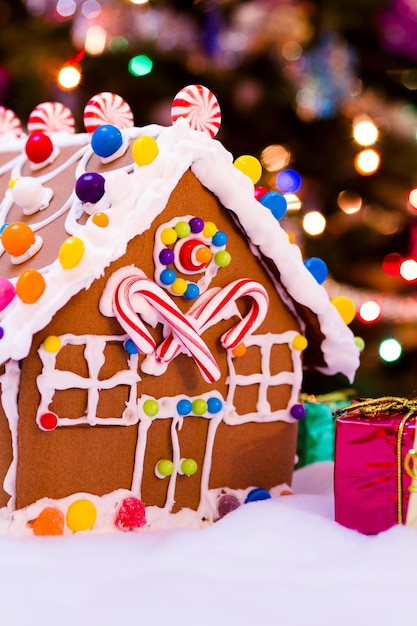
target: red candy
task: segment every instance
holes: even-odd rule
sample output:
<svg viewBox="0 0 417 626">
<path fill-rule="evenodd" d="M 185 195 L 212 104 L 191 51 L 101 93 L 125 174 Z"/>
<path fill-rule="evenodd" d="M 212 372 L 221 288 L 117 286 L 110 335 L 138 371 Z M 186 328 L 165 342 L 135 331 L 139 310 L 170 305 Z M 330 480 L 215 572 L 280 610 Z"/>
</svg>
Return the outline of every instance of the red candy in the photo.
<svg viewBox="0 0 417 626">
<path fill-rule="evenodd" d="M 140 528 L 146 524 L 146 511 L 145 506 L 141 500 L 132 496 L 133 497 L 128 497 L 123 500 L 117 512 L 116 517 L 114 522 L 116 527 L 124 531 Z"/>
<path fill-rule="evenodd" d="M 240 503 L 237 497 L 233 495 L 229 494 L 225 494 L 220 497 L 218 503 L 218 512 L 219 518 L 223 517 L 234 510 L 240 507 Z"/>
<path fill-rule="evenodd" d="M 42 131 L 34 131 L 28 138 L 25 147 L 26 155 L 31 162 L 38 164 L 47 160 L 51 155 L 53 151 L 53 145 L 51 140 L 48 135 L 44 134 Z"/>
</svg>

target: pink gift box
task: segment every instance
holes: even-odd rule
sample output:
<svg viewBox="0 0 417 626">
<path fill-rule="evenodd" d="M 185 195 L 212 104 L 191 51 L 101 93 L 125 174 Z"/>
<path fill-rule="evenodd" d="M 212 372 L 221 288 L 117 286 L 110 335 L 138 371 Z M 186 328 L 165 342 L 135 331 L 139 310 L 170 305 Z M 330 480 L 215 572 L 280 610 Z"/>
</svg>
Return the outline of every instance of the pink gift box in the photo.
<svg viewBox="0 0 417 626">
<path fill-rule="evenodd" d="M 362 412 L 358 409 L 354 410 L 352 405 L 344 415 L 340 410 L 336 415 L 342 413 L 336 420 L 335 433 L 335 464 L 334 477 L 335 499 L 335 518 L 338 523 L 366 534 L 376 534 L 397 524 L 405 522 L 409 496 L 410 477 L 403 467 L 406 453 L 413 447 L 416 417 L 405 412 Z"/>
</svg>

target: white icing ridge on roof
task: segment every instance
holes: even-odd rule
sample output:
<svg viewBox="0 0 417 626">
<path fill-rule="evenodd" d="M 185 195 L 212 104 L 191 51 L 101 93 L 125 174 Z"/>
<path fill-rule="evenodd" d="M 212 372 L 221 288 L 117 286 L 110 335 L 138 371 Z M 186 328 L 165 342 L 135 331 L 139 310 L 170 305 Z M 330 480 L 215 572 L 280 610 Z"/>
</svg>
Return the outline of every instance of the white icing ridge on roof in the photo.
<svg viewBox="0 0 417 626">
<path fill-rule="evenodd" d="M 172 192 L 189 167 L 203 185 L 217 196 L 222 204 L 236 215 L 251 243 L 274 262 L 279 271 L 283 285 L 293 299 L 309 308 L 317 315 L 321 330 L 325 337 L 321 345 L 326 365 L 321 371 L 328 374 L 343 373 L 351 382 L 359 364 L 359 352 L 352 333 L 343 321 L 324 289 L 305 267 L 299 247 L 290 243 L 288 236 L 269 210 L 256 200 L 252 181 L 233 165 L 233 157 L 220 142 L 200 132 L 190 129 L 187 121 L 181 118 L 175 124 L 166 128 L 155 125 L 126 129 L 121 132 L 127 139 L 149 134 L 157 139 L 160 154 L 148 165 L 139 167 L 135 164 L 132 173 L 117 168 L 106 175 L 106 193 L 113 204 L 108 211 L 109 224 L 106 228 L 97 227 L 90 218 L 85 225 L 76 224 L 72 234 L 82 239 L 85 245 L 85 253 L 78 265 L 72 269 L 64 269 L 58 259 L 44 270 L 46 289 L 35 304 L 25 304 L 17 296 L 2 313 L 0 323 L 5 332 L 0 342 L 0 361 L 19 360 L 28 355 L 33 335 L 47 325 L 55 314 L 73 296 L 102 276 L 106 267 L 124 254 L 129 240 L 147 230 L 165 207 Z M 88 134 L 66 135 L 60 133 L 53 138 L 57 146 L 87 144 L 90 138 Z"/>
</svg>

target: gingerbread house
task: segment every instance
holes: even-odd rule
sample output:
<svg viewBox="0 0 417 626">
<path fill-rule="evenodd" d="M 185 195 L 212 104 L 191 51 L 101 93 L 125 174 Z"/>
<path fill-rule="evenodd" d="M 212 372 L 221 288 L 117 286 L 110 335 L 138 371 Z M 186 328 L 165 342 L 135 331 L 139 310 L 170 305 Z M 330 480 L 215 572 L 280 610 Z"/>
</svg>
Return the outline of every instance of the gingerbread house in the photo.
<svg viewBox="0 0 417 626">
<path fill-rule="evenodd" d="M 269 208 L 254 198 L 254 181 L 236 165 L 231 154 L 210 133 L 195 129 L 186 115 L 178 115 L 171 127 L 97 124 L 94 132 L 71 134 L 66 131 L 48 132 L 56 153 L 37 164 L 27 147 L 27 136 L 5 141 L 0 146 L 0 169 L 4 190 L 1 212 L 3 254 L 0 259 L 0 360 L 2 364 L 0 420 L 0 478 L 3 483 L 1 503 L 8 515 L 44 500 L 59 502 L 83 493 L 99 499 L 123 491 L 140 499 L 156 518 L 190 510 L 195 519 L 212 521 L 218 517 L 218 499 L 226 493 L 242 499 L 253 489 L 269 490 L 278 484 L 290 484 L 295 455 L 303 368 L 315 368 L 327 374 L 343 373 L 351 381 L 358 366 L 358 351 L 352 334 L 322 286 L 305 266 L 300 250 L 289 238 Z M 103 129 L 117 137 L 108 149 Z"/>
</svg>

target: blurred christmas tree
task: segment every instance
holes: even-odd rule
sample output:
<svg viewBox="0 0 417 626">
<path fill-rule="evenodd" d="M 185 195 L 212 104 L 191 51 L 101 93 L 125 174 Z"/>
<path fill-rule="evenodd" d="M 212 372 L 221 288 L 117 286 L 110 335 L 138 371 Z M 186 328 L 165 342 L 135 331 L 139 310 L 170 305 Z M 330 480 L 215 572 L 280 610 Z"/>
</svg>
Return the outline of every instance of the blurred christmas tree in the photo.
<svg viewBox="0 0 417 626">
<path fill-rule="evenodd" d="M 340 292 L 352 298 L 359 312 L 351 327 L 366 342 L 356 386 L 360 395 L 414 395 L 417 385 L 415 367 L 417 351 L 417 301 L 415 295 L 417 273 L 416 201 L 410 193 L 417 185 L 417 105 L 417 6 L 408 0 L 245 0 L 154 1 L 102 0 L 0 0 L 0 104 L 12 108 L 24 123 L 33 107 L 44 100 L 59 100 L 71 108 L 81 131 L 83 108 L 89 97 L 102 90 L 120 94 L 132 107 L 136 124 L 170 123 L 170 105 L 175 94 L 187 83 L 204 83 L 215 93 L 222 107 L 222 125 L 219 137 L 234 155 L 255 154 L 265 167 L 261 185 L 285 193 L 289 208 L 282 225 L 293 232 L 306 257 L 322 257 L 330 271 L 325 286 L 333 297 Z M 278 187 L 277 174 L 290 167 L 301 177 L 301 187 L 294 192 Z M 58 71 L 64 66 L 77 68 L 81 75 L 78 86 L 67 90 L 58 83 Z M 307 382 L 307 392 L 321 393 L 330 388 L 316 376 Z M 334 388 L 343 383 L 337 379 L 329 384 Z"/>
</svg>

